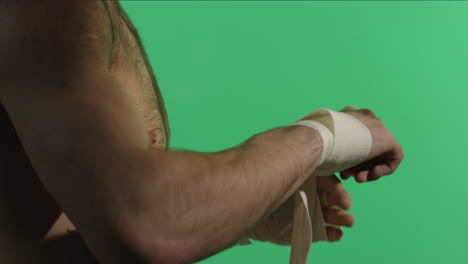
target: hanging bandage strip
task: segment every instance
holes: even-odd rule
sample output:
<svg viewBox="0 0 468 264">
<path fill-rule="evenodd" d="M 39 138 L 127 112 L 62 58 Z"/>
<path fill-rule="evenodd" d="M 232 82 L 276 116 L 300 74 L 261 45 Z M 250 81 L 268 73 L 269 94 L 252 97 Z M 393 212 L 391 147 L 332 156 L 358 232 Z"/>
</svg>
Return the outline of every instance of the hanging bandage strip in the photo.
<svg viewBox="0 0 468 264">
<path fill-rule="evenodd" d="M 328 237 L 326 231 L 326 224 L 323 217 L 319 195 L 316 188 L 317 180 L 317 176 L 311 176 L 303 186 L 302 189 L 295 193 L 295 201 L 293 221 L 290 258 L 290 264 L 303 264 L 307 263 L 307 258 L 311 243 L 319 241 L 328 241 Z"/>
<path fill-rule="evenodd" d="M 296 192 L 294 220 L 292 230 L 292 238 L 290 260 L 290 264 L 303 264 L 307 263 L 307 258 L 310 247 L 309 241 L 327 241 L 326 226 L 322 213 L 322 208 L 317 190 L 317 176 L 328 176 L 354 166 L 364 161 L 368 156 L 372 146 L 372 137 L 367 127 L 351 115 L 342 112 L 338 112 L 327 109 L 319 109 L 311 114 L 304 120 L 298 121 L 293 125 L 303 125 L 314 129 L 320 134 L 322 141 L 323 149 L 319 165 L 314 173 L 304 185 Z"/>
<path fill-rule="evenodd" d="M 291 243 L 290 263 L 301 264 L 305 264 L 307 260 L 307 256 L 309 251 L 309 248 L 312 242 L 312 221 L 310 218 L 308 205 L 307 196 L 303 190 L 296 192 L 295 197 L 295 204 L 293 222 L 293 229 Z"/>
</svg>

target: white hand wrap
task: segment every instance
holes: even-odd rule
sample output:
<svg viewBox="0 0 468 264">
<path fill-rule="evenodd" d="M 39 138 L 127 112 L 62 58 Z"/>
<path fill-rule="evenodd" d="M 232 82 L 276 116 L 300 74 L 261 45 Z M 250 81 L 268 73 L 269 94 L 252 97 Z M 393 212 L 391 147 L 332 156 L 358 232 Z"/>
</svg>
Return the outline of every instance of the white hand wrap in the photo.
<svg viewBox="0 0 468 264">
<path fill-rule="evenodd" d="M 372 137 L 367 127 L 358 120 L 352 116 L 343 112 L 338 112 L 326 109 L 320 109 L 310 114 L 307 120 L 301 120 L 292 125 L 302 125 L 310 127 L 318 131 L 322 138 L 323 146 L 323 151 L 321 157 L 320 165 L 314 173 L 318 176 L 327 176 L 332 174 L 354 166 L 364 161 L 369 154 L 372 144 Z M 318 120 L 313 120 L 315 116 Z"/>
<path fill-rule="evenodd" d="M 351 115 L 326 109 L 320 109 L 305 117 L 308 119 L 296 122 L 292 125 L 303 125 L 315 129 L 320 134 L 323 144 L 323 149 L 319 165 L 313 175 L 306 180 L 295 195 L 295 200 L 289 199 L 276 210 L 271 216 L 261 223 L 246 237 L 239 240 L 240 245 L 250 244 L 249 237 L 257 240 L 270 242 L 282 245 L 291 245 L 290 264 L 306 264 L 311 242 L 319 241 L 327 241 L 326 224 L 323 218 L 319 194 L 317 190 L 317 176 L 327 176 L 354 166 L 364 161 L 369 154 L 372 144 L 372 137 L 367 127 Z"/>
</svg>

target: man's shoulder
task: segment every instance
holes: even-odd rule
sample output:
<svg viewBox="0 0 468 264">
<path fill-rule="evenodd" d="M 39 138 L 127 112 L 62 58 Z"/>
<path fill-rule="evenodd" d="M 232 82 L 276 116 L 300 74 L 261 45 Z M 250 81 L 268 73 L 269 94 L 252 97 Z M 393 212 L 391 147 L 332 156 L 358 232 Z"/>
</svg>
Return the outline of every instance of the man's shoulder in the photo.
<svg viewBox="0 0 468 264">
<path fill-rule="evenodd" d="M 10 78 L 18 78 L 25 75 L 30 76 L 39 75 L 43 72 L 56 72 L 60 70 L 71 70 L 82 61 L 92 60 L 104 62 L 107 58 L 112 41 L 112 28 L 106 8 L 100 1 L 8 1 L 0 2 L 0 19 L 2 23 L 2 29 L 0 33 L 0 58 L 0 71 Z"/>
</svg>

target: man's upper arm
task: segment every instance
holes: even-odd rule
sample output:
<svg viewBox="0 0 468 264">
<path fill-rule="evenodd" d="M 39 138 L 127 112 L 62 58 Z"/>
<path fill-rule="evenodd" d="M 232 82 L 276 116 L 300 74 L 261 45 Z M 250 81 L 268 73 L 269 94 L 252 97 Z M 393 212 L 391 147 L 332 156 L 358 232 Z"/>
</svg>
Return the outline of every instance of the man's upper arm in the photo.
<svg viewBox="0 0 468 264">
<path fill-rule="evenodd" d="M 0 20 L 1 24 L 0 37 L 0 70 L 3 82 L 31 76 L 38 78 L 51 77 L 51 73 L 56 74 L 62 71 L 77 70 L 82 69 L 85 59 L 90 59 L 102 65 L 107 64 L 113 40 L 112 24 L 105 6 L 100 0 L 91 0 L 89 1 L 0 1 Z"/>
<path fill-rule="evenodd" d="M 93 26 L 86 24 L 72 8 L 80 8 L 84 18 L 96 10 L 88 9 L 88 1 L 72 1 L 76 7 L 64 6 L 60 9 L 52 5 L 48 9 L 43 6 L 18 6 L 14 9 L 0 11 L 12 14 L 31 14 L 43 12 L 37 19 L 15 17 L 19 26 L 8 25 L 18 31 L 10 35 L 8 42 L 15 47 L 1 47 L 0 56 L 7 57 L 8 61 L 0 61 L 0 68 L 10 70 L 9 75 L 0 78 L 0 99 L 8 113 L 30 160 L 43 183 L 74 223 L 93 252 L 101 257 L 101 261 L 110 257 L 108 247 L 116 241 L 110 238 L 116 235 L 114 231 L 119 223 L 113 219 L 126 205 L 126 195 L 132 196 L 130 187 L 126 185 L 128 177 L 142 172 L 136 158 L 147 150 L 149 145 L 143 123 L 125 91 L 106 68 L 108 37 Z M 65 23 L 67 29 L 78 28 L 73 32 L 60 32 L 61 36 L 53 35 L 54 29 L 59 33 Z M 45 28 L 43 34 L 50 34 L 50 38 L 34 30 Z M 116 257 L 123 252 L 112 252 Z M 84 43 L 78 42 L 84 39 Z"/>
</svg>

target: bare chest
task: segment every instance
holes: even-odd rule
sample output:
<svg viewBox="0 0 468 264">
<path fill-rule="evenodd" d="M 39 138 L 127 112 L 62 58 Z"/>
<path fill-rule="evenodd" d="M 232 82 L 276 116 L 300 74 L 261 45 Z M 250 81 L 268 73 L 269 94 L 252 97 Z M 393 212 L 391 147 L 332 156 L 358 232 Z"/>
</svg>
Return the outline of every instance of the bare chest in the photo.
<svg viewBox="0 0 468 264">
<path fill-rule="evenodd" d="M 122 85 L 134 102 L 146 124 L 147 130 L 151 138 L 154 147 L 166 148 L 168 143 L 169 133 L 168 122 L 163 100 L 154 75 L 142 45 L 141 39 L 129 18 L 121 8 L 118 2 L 108 2 L 108 8 L 113 27 L 114 39 L 110 64 L 110 70 Z"/>
</svg>

